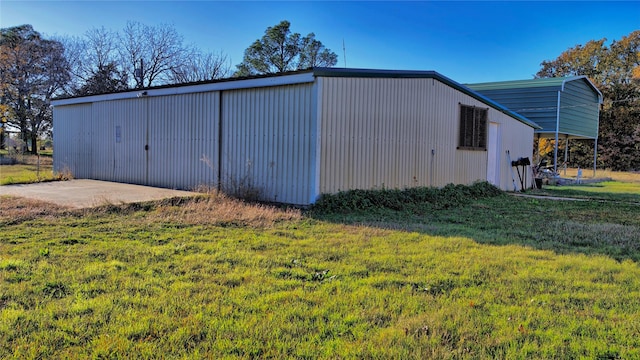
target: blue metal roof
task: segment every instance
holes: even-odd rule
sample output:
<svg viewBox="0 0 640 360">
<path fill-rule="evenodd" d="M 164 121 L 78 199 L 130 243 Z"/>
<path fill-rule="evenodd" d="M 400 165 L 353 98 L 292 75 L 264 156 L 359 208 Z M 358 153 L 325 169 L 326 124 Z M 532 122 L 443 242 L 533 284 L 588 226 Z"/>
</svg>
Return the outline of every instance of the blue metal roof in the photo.
<svg viewBox="0 0 640 360">
<path fill-rule="evenodd" d="M 533 79 L 518 80 L 495 82 L 491 82 L 468 84 L 467 85 L 477 91 L 481 91 L 501 89 L 521 89 L 543 87 L 550 87 L 557 88 L 557 90 L 564 91 L 565 85 L 569 82 L 582 79 L 598 94 L 600 103 L 602 100 L 602 95 L 598 88 L 591 82 L 587 76 L 573 76 L 571 77 L 537 78 Z"/>
<path fill-rule="evenodd" d="M 594 139 L 598 137 L 599 115 L 599 105 L 602 101 L 602 94 L 586 76 L 575 76 L 571 77 L 547 78 L 472 84 L 467 85 L 472 89 L 502 104 L 513 111 L 519 113 L 540 125 L 543 128 L 535 130 L 538 135 L 548 137 L 557 134 L 573 138 Z"/>
</svg>

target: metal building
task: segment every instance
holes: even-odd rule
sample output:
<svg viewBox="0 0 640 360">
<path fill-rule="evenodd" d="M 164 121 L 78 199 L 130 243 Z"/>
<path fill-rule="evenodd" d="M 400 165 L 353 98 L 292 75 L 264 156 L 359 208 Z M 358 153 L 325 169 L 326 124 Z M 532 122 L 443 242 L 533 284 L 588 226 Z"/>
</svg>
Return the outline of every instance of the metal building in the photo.
<svg viewBox="0 0 640 360">
<path fill-rule="evenodd" d="M 477 93 L 435 72 L 319 68 L 279 75 L 150 88 L 141 90 L 54 100 L 54 171 L 69 171 L 77 178 L 88 178 L 190 190 L 201 185 L 217 187 L 224 191 L 239 194 L 250 192 L 263 200 L 302 205 L 313 204 L 320 194 L 352 189 L 401 188 L 420 186 L 443 186 L 450 183 L 469 184 L 478 180 L 487 180 L 506 190 L 513 190 L 510 164 L 507 160 L 507 150 L 512 159 L 530 156 L 533 143 L 533 130 L 540 128 L 528 119 Z"/>
<path fill-rule="evenodd" d="M 597 153 L 597 146 L 600 104 L 602 103 L 602 95 L 593 83 L 585 76 L 546 78 L 473 84 L 467 86 L 533 121 L 542 128 L 535 130 L 535 137 L 540 138 L 555 138 L 554 161 L 554 166 L 557 172 L 558 156 L 558 144 L 561 139 L 565 139 L 565 164 L 567 160 L 568 139 L 593 139 L 595 143 L 594 150 L 594 172 Z"/>
</svg>

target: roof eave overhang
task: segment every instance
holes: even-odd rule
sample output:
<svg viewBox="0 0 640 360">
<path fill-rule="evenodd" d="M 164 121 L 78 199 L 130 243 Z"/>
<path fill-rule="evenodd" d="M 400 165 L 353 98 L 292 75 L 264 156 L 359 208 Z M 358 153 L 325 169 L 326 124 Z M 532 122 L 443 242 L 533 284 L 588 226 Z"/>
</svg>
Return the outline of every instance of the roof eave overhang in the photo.
<svg viewBox="0 0 640 360">
<path fill-rule="evenodd" d="M 542 129 L 542 127 L 529 119 L 519 114 L 508 109 L 502 105 L 467 87 L 435 71 L 422 71 L 390 70 L 358 69 L 342 68 L 313 68 L 314 76 L 327 77 L 348 77 L 381 78 L 432 78 L 441 82 L 476 99 L 493 108 L 535 129 Z"/>
<path fill-rule="evenodd" d="M 123 92 L 112 93 L 70 98 L 53 100 L 51 102 L 54 107 L 58 106 L 105 101 L 146 97 L 186 94 L 193 93 L 219 91 L 252 88 L 266 87 L 310 83 L 315 81 L 312 71 L 306 71 L 294 74 L 266 77 L 242 79 L 230 81 L 210 82 L 175 86 L 169 87 L 165 86 L 140 89 Z"/>
<path fill-rule="evenodd" d="M 120 92 L 52 100 L 52 106 L 61 106 L 132 98 L 161 96 L 240 89 L 288 85 L 314 82 L 316 77 L 354 77 L 387 78 L 433 78 L 484 103 L 489 106 L 535 129 L 542 129 L 536 123 L 469 88 L 443 75 L 433 71 L 385 70 L 338 68 L 322 68 L 318 67 L 284 74 L 246 78 L 234 79 L 170 86 L 163 86 Z"/>
<path fill-rule="evenodd" d="M 596 136 L 590 136 L 582 134 L 568 133 L 559 132 L 558 135 L 559 133 L 560 138 L 579 139 L 595 139 L 598 137 Z M 545 138 L 554 138 L 555 136 L 555 131 L 543 130 L 535 130 L 534 133 L 540 137 Z"/>
</svg>

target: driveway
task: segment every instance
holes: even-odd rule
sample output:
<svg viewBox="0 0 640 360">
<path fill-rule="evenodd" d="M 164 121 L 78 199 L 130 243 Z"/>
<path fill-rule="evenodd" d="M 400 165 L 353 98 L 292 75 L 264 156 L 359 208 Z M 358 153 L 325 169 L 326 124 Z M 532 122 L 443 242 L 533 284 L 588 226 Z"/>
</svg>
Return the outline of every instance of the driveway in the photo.
<svg viewBox="0 0 640 360">
<path fill-rule="evenodd" d="M 74 208 L 86 208 L 109 204 L 131 203 L 158 200 L 175 197 L 186 197 L 198 195 L 198 193 L 193 192 L 120 183 L 83 179 L 73 179 L 75 180 L 0 186 L 0 196 L 7 195 L 34 199 L 52 203 L 62 206 Z"/>
</svg>

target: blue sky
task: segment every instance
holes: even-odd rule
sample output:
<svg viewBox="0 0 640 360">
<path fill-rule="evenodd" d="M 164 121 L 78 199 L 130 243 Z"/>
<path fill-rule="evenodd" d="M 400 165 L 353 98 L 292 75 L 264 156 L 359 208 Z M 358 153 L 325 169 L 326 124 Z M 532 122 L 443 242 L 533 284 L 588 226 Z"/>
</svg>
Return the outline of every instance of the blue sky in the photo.
<svg viewBox="0 0 640 360">
<path fill-rule="evenodd" d="M 305 35 L 311 32 L 330 49 L 338 54 L 338 66 L 344 67 L 343 41 L 346 46 L 346 67 L 415 70 L 435 70 L 459 82 L 464 83 L 531 78 L 539 69 L 542 61 L 556 58 L 563 50 L 593 39 L 618 39 L 640 28 L 640 1 L 612 2 L 518 2 L 454 1 L 445 2 L 327 1 L 288 2 L 263 1 L 259 2 L 237 1 L 23 1 L 0 0 L 0 27 L 28 24 L 47 36 L 66 35 L 80 35 L 92 28 L 101 26 L 119 31 L 129 19 L 151 25 L 172 24 L 188 43 L 192 43 L 203 50 L 224 52 L 235 65 L 241 62 L 244 49 L 263 35 L 265 29 L 286 19 L 292 23 L 291 30 Z"/>
</svg>

